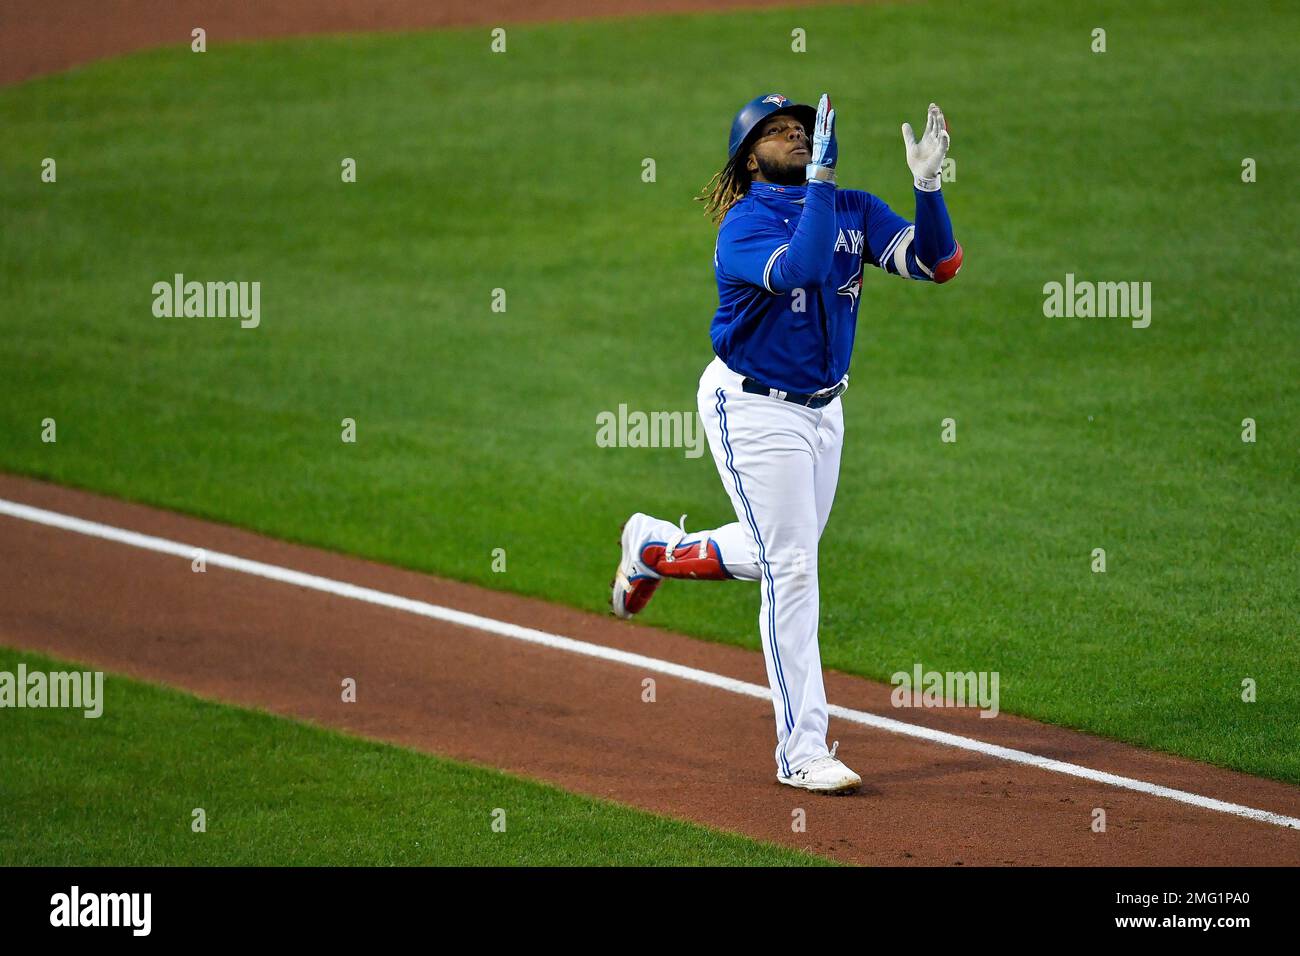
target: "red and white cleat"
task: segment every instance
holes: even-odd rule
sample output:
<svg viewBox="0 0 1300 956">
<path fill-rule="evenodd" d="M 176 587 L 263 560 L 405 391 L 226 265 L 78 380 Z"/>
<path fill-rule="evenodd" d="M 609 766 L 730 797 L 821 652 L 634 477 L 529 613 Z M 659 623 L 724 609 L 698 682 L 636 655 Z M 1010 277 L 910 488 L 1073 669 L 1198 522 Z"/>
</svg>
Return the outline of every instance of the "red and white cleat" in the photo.
<svg viewBox="0 0 1300 956">
<path fill-rule="evenodd" d="M 686 515 L 682 517 L 678 526 L 642 513 L 634 513 L 624 525 L 621 536 L 622 557 L 612 586 L 611 607 L 614 614 L 621 618 L 628 619 L 642 611 L 665 578 L 704 580 L 725 580 L 731 578 L 724 565 L 717 544 L 706 535 L 688 535 L 684 528 Z"/>
<path fill-rule="evenodd" d="M 623 525 L 620 540 L 622 555 L 612 584 L 611 607 L 614 614 L 623 619 L 629 619 L 644 609 L 662 581 L 662 577 L 643 560 L 643 549 L 652 541 L 656 541 L 661 548 L 676 529 L 664 522 L 642 513 L 634 513 Z M 663 525 L 671 529 L 665 534 Z"/>
</svg>

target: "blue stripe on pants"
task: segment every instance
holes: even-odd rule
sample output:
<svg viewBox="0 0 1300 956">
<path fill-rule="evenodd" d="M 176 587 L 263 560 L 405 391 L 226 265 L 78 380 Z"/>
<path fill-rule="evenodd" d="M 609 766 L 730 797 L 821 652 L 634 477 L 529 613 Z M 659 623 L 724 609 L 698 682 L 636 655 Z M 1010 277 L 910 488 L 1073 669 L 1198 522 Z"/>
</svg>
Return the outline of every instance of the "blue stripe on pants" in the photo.
<svg viewBox="0 0 1300 956">
<path fill-rule="evenodd" d="M 776 639 L 774 579 L 765 554 L 765 547 L 734 463 L 734 457 L 729 438 L 725 412 L 725 395 L 719 387 L 715 392 L 717 398 L 716 409 L 719 415 L 727 467 L 732 476 L 744 508 L 747 520 L 759 548 L 759 556 L 768 590 L 769 602 L 769 646 L 780 692 L 787 731 L 786 742 L 792 733 L 794 724 Z M 782 745 L 781 762 L 784 775 L 790 776 L 790 769 Z"/>
</svg>

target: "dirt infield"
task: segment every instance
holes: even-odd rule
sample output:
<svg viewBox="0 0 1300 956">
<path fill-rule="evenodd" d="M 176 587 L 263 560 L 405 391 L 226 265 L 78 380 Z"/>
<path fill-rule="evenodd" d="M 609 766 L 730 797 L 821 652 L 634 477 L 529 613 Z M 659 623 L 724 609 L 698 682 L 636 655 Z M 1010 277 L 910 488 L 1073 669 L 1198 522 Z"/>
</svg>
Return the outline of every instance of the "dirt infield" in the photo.
<svg viewBox="0 0 1300 956">
<path fill-rule="evenodd" d="M 189 44 L 194 27 L 204 27 L 209 42 L 324 33 L 407 30 L 628 15 L 825 4 L 816 0 L 475 0 L 438 0 L 209 0 L 132 0 L 128 3 L 91 0 L 8 0 L 0 6 L 0 84 L 18 81 L 112 55 L 165 44 Z"/>
<path fill-rule="evenodd" d="M 195 574 L 187 560 L 0 515 L 0 643 L 58 655 L 212 697 L 530 776 L 575 791 L 813 851 L 843 861 L 868 864 L 1275 865 L 1300 864 L 1300 832 L 832 719 L 831 733 L 866 785 L 854 798 L 821 798 L 777 785 L 772 776 L 773 722 L 769 703 L 656 673 L 657 701 L 641 702 L 643 669 L 568 653 L 216 567 Z M 0 498 L 367 587 L 757 683 L 765 681 L 761 655 L 270 539 L 251 533 L 38 482 L 0 475 Z M 832 673 L 826 678 L 830 702 L 1276 813 L 1300 816 L 1300 789 L 1126 746 L 1004 715 L 984 721 L 972 710 L 898 711 L 889 705 L 890 686 Z M 344 705 L 338 689 L 344 676 L 357 679 L 358 702 Z M 793 809 L 807 812 L 807 833 L 791 832 Z M 1107 811 L 1106 833 L 1090 829 L 1096 806 Z"/>
</svg>

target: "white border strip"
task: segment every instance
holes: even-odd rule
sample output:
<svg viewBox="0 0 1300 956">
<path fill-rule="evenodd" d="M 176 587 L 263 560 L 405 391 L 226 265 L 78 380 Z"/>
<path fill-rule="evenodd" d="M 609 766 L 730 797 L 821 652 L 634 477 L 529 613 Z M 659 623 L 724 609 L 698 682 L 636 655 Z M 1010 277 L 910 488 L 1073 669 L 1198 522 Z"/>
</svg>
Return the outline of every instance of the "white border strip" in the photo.
<svg viewBox="0 0 1300 956">
<path fill-rule="evenodd" d="M 905 226 L 898 231 L 892 238 L 879 258 L 877 264 L 883 271 L 887 271 L 887 266 L 896 245 L 909 227 Z"/>
<path fill-rule="evenodd" d="M 643 669 L 765 701 L 770 700 L 770 688 L 664 660 L 573 639 L 360 586 L 204 549 L 206 564 L 393 609 L 534 644 Z M 1049 771 L 1188 804 L 1203 809 L 1300 830 L 1300 819 L 1236 804 L 1042 756 L 837 705 L 828 706 L 830 715 L 864 726 L 969 751 Z M 0 499 L 0 514 L 192 561 L 200 548 Z"/>
<path fill-rule="evenodd" d="M 914 226 L 908 226 L 904 236 L 895 246 L 892 256 L 897 273 L 902 277 L 913 278 L 907 265 L 907 251 L 911 248 L 914 236 Z"/>
<path fill-rule="evenodd" d="M 766 263 L 763 273 L 763 286 L 769 293 L 776 294 L 770 285 L 770 278 L 773 267 L 776 260 L 782 253 L 787 251 L 789 247 L 790 243 L 786 243 L 777 247 L 771 254 Z"/>
</svg>

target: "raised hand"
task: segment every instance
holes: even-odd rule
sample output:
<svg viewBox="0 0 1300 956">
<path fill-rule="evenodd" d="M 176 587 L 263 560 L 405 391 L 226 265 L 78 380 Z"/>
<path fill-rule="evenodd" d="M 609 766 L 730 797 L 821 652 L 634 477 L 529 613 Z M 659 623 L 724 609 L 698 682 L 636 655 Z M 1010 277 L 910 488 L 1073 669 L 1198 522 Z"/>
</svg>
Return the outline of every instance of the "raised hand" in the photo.
<svg viewBox="0 0 1300 956">
<path fill-rule="evenodd" d="M 919 142 L 915 139 L 912 127 L 908 122 L 901 125 L 908 165 L 914 175 L 916 188 L 929 192 L 937 191 L 940 187 L 940 170 L 950 144 L 946 121 L 940 108 L 932 102 L 929 107 L 925 128 Z"/>
<path fill-rule="evenodd" d="M 811 159 L 806 168 L 808 180 L 835 181 L 834 167 L 838 157 L 838 147 L 834 129 L 835 112 L 831 106 L 828 94 L 823 93 L 818 104 L 811 145 Z"/>
</svg>

